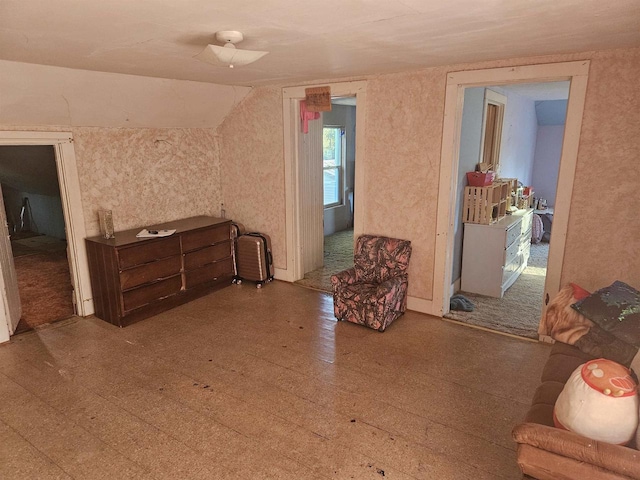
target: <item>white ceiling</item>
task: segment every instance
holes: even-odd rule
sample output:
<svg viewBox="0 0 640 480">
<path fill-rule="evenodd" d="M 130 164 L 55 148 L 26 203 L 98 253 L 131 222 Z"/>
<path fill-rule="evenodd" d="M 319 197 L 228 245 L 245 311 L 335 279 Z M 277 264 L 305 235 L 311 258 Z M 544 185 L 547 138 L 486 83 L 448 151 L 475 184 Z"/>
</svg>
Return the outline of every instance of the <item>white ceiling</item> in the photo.
<svg viewBox="0 0 640 480">
<path fill-rule="evenodd" d="M 1 0 L 0 5 L 0 59 L 91 70 L 238 85 L 293 84 L 312 80 L 409 70 L 432 66 L 527 56 L 640 46 L 640 1 L 636 0 L 450 0 L 337 0 L 308 1 L 292 0 L 240 0 L 226 1 L 204 0 Z M 270 51 L 269 55 L 248 66 L 232 69 L 216 67 L 192 58 L 213 41 L 216 30 L 241 30 L 246 37 L 240 48 Z"/>
<path fill-rule="evenodd" d="M 561 82 L 551 82 L 527 84 L 522 84 L 506 85 L 499 87 L 503 90 L 508 91 L 535 101 L 566 100 L 569 96 L 570 81 L 563 81 Z"/>
</svg>

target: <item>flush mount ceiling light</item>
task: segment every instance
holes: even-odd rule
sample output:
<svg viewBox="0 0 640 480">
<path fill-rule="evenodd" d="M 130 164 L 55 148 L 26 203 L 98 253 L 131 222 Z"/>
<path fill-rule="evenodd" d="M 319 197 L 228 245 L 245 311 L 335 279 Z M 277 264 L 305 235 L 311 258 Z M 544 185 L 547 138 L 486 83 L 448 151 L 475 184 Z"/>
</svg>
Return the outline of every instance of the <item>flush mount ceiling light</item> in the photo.
<svg viewBox="0 0 640 480">
<path fill-rule="evenodd" d="M 215 35 L 217 41 L 224 44 L 223 46 L 209 44 L 201 53 L 194 57 L 200 60 L 218 66 L 233 68 L 236 66 L 243 66 L 252 63 L 256 61 L 269 52 L 263 51 L 242 50 L 236 48 L 235 44 L 241 42 L 244 38 L 242 33 L 238 31 L 218 31 Z"/>
</svg>

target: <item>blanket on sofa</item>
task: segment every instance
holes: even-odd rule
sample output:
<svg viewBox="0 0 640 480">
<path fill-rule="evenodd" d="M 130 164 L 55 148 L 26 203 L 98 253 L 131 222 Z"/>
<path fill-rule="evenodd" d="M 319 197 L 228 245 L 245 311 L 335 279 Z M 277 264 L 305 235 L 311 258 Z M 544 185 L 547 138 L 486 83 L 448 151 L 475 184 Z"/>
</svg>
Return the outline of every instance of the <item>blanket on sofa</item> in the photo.
<svg viewBox="0 0 640 480">
<path fill-rule="evenodd" d="M 558 294 L 549 305 L 540 325 L 539 334 L 547 335 L 558 341 L 575 346 L 585 353 L 597 357 L 610 359 L 631 368 L 636 374 L 640 374 L 640 322 L 633 320 L 633 328 L 637 328 L 637 336 L 629 335 L 629 321 L 625 326 L 624 334 L 616 335 L 616 329 L 605 329 L 578 311 L 575 307 L 579 302 L 591 297 L 591 294 L 575 284 L 568 284 L 562 288 Z"/>
</svg>

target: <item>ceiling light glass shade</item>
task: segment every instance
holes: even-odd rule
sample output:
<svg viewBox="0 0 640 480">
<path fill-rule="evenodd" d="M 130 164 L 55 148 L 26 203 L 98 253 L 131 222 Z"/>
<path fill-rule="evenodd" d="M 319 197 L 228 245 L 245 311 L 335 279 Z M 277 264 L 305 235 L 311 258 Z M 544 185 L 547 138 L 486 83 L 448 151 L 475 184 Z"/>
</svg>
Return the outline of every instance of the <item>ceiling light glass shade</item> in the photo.
<svg viewBox="0 0 640 480">
<path fill-rule="evenodd" d="M 209 45 L 199 54 L 194 57 L 200 60 L 217 66 L 228 67 L 242 66 L 252 63 L 269 53 L 265 51 L 256 51 L 237 49 L 232 43 L 227 43 L 225 46 Z"/>
</svg>

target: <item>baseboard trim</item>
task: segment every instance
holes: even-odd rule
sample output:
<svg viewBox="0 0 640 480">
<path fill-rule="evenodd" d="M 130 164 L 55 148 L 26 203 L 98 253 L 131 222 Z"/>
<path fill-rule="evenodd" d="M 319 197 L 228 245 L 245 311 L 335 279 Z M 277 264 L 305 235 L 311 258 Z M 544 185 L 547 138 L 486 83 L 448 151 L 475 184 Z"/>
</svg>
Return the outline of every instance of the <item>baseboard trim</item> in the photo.
<svg viewBox="0 0 640 480">
<path fill-rule="evenodd" d="M 442 312 L 436 311 L 435 305 L 433 300 L 429 300 L 411 296 L 407 296 L 407 309 L 421 313 L 423 313 L 440 317 L 442 316 Z"/>
<path fill-rule="evenodd" d="M 277 281 L 278 280 L 286 281 L 292 283 L 295 281 L 290 277 L 292 277 L 291 273 L 288 269 L 274 268 L 274 277 Z"/>
<path fill-rule="evenodd" d="M 413 311 L 435 316 L 442 317 L 442 311 L 436 311 L 434 301 L 411 296 L 407 296 L 407 309 Z M 284 281 L 291 283 L 295 283 L 291 278 L 290 272 L 286 269 L 274 268 L 274 279 Z"/>
<path fill-rule="evenodd" d="M 459 325 L 468 328 L 484 331 L 489 333 L 496 334 L 508 337 L 515 339 L 530 342 L 537 343 L 539 341 L 531 338 L 523 337 L 508 333 L 490 329 L 479 325 L 474 325 L 456 320 L 443 317 L 442 320 L 452 324 Z"/>
</svg>

